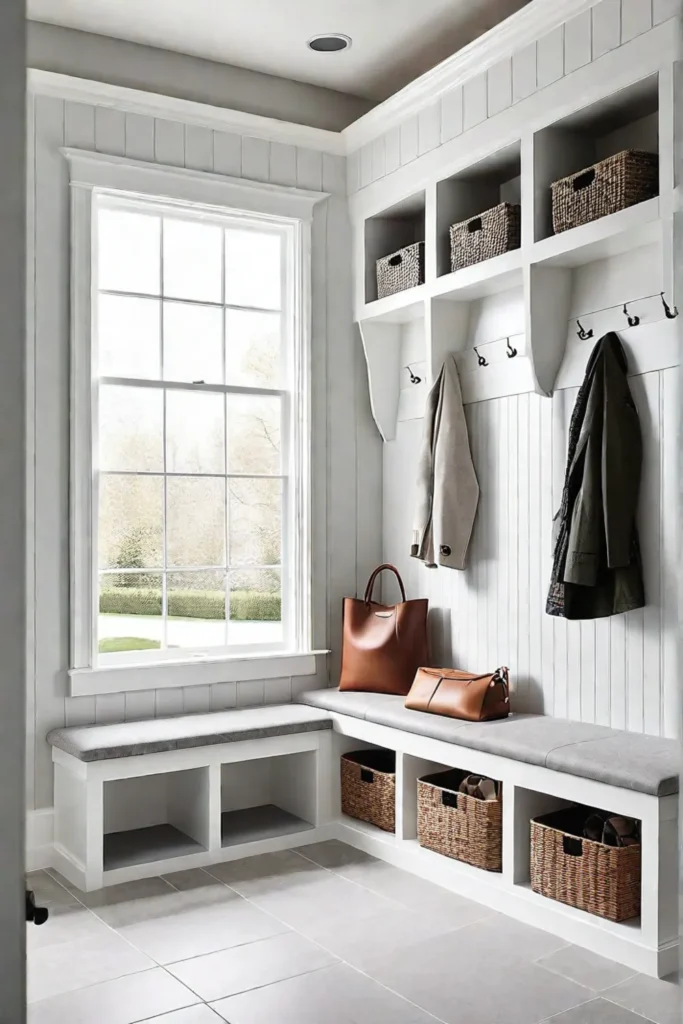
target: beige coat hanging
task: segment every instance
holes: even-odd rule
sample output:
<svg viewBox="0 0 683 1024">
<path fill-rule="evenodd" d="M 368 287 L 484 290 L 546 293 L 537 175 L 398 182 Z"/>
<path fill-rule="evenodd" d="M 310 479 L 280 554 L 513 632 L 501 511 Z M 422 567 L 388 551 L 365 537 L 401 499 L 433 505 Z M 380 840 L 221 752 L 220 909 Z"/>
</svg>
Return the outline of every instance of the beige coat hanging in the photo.
<svg viewBox="0 0 683 1024">
<path fill-rule="evenodd" d="M 423 561 L 429 567 L 442 566 L 464 570 L 479 499 L 479 487 L 472 460 L 458 372 L 454 357 L 449 354 L 436 381 L 428 395 L 425 413 L 423 439 L 418 469 L 416 510 L 411 555 Z"/>
</svg>

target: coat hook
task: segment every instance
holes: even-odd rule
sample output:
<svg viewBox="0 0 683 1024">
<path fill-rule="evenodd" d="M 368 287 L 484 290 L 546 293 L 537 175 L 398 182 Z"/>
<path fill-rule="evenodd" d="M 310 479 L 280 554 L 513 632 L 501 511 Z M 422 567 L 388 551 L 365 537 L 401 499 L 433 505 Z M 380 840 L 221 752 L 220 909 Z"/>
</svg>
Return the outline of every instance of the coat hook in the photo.
<svg viewBox="0 0 683 1024">
<path fill-rule="evenodd" d="M 625 303 L 623 307 L 623 313 L 627 318 L 629 327 L 634 327 L 640 325 L 640 317 L 637 315 L 632 316 L 628 313 L 627 304 Z"/>
<path fill-rule="evenodd" d="M 508 358 L 513 358 L 517 356 L 518 352 L 517 348 L 512 347 L 510 341 L 509 336 L 506 340 L 506 353 Z"/>
<path fill-rule="evenodd" d="M 412 384 L 417 384 L 421 383 L 422 379 L 421 377 L 415 375 L 409 365 L 404 368 L 407 370 Z"/>
<path fill-rule="evenodd" d="M 477 347 L 473 347 L 475 353 L 478 359 L 478 363 L 480 367 L 485 367 L 489 365 L 487 360 L 479 353 Z"/>
<path fill-rule="evenodd" d="M 585 330 L 581 324 L 580 320 L 577 319 L 577 324 L 579 328 L 577 332 L 578 337 L 582 340 L 587 340 L 593 337 L 593 329 Z"/>
<path fill-rule="evenodd" d="M 664 297 L 664 292 L 660 293 L 662 302 L 664 309 L 665 315 L 667 319 L 672 319 L 676 318 L 679 314 L 677 307 L 673 307 L 673 311 L 666 301 Z"/>
</svg>

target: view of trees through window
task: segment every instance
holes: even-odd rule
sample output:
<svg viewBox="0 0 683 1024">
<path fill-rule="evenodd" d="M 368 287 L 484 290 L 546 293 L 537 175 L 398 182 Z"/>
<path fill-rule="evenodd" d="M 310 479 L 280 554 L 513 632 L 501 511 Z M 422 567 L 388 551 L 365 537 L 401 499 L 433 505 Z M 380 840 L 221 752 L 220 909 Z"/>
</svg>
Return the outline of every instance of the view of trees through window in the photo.
<svg viewBox="0 0 683 1024">
<path fill-rule="evenodd" d="M 286 378 L 281 301 L 282 237 L 279 233 L 127 207 L 104 206 L 98 210 L 98 251 L 96 345 L 99 384 L 96 464 L 98 468 L 99 650 L 101 654 L 168 648 L 199 649 L 283 642 L 281 568 L 286 459 L 282 449 Z"/>
</svg>

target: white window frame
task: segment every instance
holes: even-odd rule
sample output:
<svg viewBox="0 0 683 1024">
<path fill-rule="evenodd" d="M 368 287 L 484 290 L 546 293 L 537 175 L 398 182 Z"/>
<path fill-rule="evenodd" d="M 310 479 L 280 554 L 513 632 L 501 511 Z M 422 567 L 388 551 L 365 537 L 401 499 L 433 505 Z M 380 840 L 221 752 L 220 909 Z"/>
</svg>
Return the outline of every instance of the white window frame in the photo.
<svg viewBox="0 0 683 1024">
<path fill-rule="evenodd" d="M 324 193 L 271 185 L 67 148 L 61 150 L 68 163 L 71 189 L 71 318 L 70 617 L 71 621 L 70 692 L 74 695 L 192 685 L 315 673 L 315 652 L 311 650 L 311 448 L 311 226 L 315 204 L 328 196 Z M 151 201 L 167 207 L 179 202 L 220 218 L 247 214 L 251 221 L 275 228 L 284 235 L 287 266 L 292 276 L 290 322 L 293 326 L 291 395 L 293 416 L 300 427 L 290 445 L 291 522 L 283 543 L 283 570 L 287 559 L 287 586 L 297 599 L 291 602 L 293 641 L 287 649 L 227 652 L 189 652 L 180 659 L 132 663 L 126 657 L 121 664 L 95 664 L 97 574 L 96 511 L 93 507 L 94 397 L 98 386 L 92 372 L 93 277 L 92 270 L 93 211 L 98 198 L 107 196 L 132 201 Z"/>
</svg>

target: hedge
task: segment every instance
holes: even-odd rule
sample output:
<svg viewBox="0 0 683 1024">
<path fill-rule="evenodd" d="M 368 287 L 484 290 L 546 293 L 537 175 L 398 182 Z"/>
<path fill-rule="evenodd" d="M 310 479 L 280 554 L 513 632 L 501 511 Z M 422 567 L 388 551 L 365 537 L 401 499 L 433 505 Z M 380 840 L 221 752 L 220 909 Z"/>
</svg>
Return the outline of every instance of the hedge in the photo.
<svg viewBox="0 0 683 1024">
<path fill-rule="evenodd" d="M 100 613 L 135 615 L 162 615 L 162 595 L 159 589 L 119 587 L 101 590 L 99 607 Z M 210 619 L 225 619 L 225 595 L 221 591 L 173 590 L 168 593 L 168 614 L 176 617 Z M 230 614 L 232 620 L 249 621 L 281 621 L 281 594 L 245 590 L 230 592 Z"/>
</svg>

